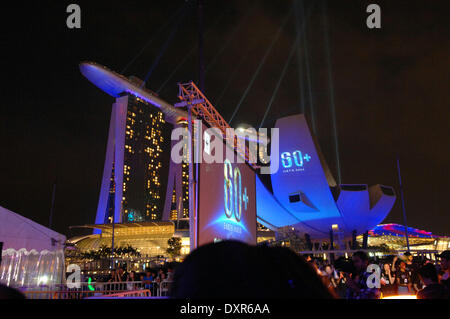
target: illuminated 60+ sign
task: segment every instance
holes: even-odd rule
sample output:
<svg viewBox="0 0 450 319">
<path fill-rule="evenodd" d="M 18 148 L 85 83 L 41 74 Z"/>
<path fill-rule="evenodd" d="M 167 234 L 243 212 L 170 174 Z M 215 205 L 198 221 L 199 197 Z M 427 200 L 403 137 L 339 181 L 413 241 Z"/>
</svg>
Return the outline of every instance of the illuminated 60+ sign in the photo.
<svg viewBox="0 0 450 319">
<path fill-rule="evenodd" d="M 242 215 L 242 207 L 244 202 L 244 210 L 247 210 L 248 204 L 249 199 L 247 193 L 247 188 L 242 189 L 242 178 L 241 173 L 238 167 L 232 168 L 231 162 L 227 158 L 224 163 L 224 203 L 225 213 L 228 218 L 231 218 L 234 213 L 236 221 L 240 222 Z"/>
<path fill-rule="evenodd" d="M 309 162 L 311 158 L 308 154 L 303 155 L 301 151 L 297 150 L 293 152 L 284 152 L 281 154 L 281 158 L 282 166 L 285 168 L 291 168 L 295 163 L 295 166 L 299 167 L 303 167 L 304 163 L 304 161 Z"/>
</svg>

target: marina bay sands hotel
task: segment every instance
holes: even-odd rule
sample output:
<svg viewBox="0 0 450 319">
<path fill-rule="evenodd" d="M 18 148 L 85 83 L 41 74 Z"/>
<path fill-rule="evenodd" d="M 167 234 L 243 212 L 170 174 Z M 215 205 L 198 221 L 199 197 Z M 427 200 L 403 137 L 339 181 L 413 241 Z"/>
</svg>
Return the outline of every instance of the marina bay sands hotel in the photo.
<svg viewBox="0 0 450 319">
<path fill-rule="evenodd" d="M 115 98 L 112 108 L 103 174 L 95 223 L 83 226 L 94 229 L 93 235 L 73 239 L 73 243 L 83 250 L 95 249 L 105 244 L 110 245 L 113 222 L 115 227 L 116 246 L 131 244 L 140 248 L 143 254 L 148 256 L 161 255 L 167 246 L 167 240 L 176 235 L 183 239 L 182 253 L 188 254 L 190 247 L 189 222 L 190 215 L 189 194 L 189 163 L 174 164 L 170 157 L 171 147 L 170 133 L 173 128 L 188 129 L 188 113 L 181 108 L 174 107 L 146 88 L 144 83 L 133 77 L 127 78 L 95 63 L 87 62 L 80 64 L 81 73 L 90 81 L 102 90 Z M 312 242 L 329 241 L 341 249 L 350 249 L 352 239 L 358 235 L 365 234 L 383 221 L 394 205 L 396 197 L 392 187 L 382 185 L 350 184 L 337 185 L 304 116 L 297 114 L 276 120 L 275 126 L 279 131 L 279 169 L 270 175 L 270 182 L 256 174 L 248 187 L 249 197 L 254 199 L 258 242 L 274 237 L 278 233 L 288 229 Z M 276 151 L 272 142 L 272 155 Z"/>
</svg>

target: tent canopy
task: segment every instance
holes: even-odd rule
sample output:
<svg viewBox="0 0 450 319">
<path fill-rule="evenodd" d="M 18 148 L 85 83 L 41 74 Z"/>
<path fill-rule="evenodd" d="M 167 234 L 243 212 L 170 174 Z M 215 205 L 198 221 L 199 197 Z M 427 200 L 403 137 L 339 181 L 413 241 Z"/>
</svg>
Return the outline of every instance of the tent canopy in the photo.
<svg viewBox="0 0 450 319">
<path fill-rule="evenodd" d="M 12 249 L 16 250 L 25 249 L 28 251 L 34 250 L 38 252 L 45 250 L 52 251 L 63 249 L 66 238 L 65 236 L 54 231 L 35 222 L 0 206 L 0 242 L 3 242 L 3 250 Z"/>
</svg>

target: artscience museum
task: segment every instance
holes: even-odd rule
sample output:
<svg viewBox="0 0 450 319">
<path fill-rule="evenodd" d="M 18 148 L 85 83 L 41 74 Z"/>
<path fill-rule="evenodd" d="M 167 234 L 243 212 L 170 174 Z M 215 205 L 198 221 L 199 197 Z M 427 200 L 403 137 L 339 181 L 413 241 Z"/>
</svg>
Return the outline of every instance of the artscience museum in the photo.
<svg viewBox="0 0 450 319">
<path fill-rule="evenodd" d="M 396 197 L 392 187 L 379 184 L 371 186 L 364 184 L 337 184 L 330 171 L 325 160 L 304 116 L 300 114 L 277 119 L 275 126 L 279 131 L 279 150 L 272 145 L 271 154 L 280 153 L 279 170 L 274 169 L 269 182 L 263 181 L 257 174 L 256 183 L 257 221 L 270 229 L 276 231 L 288 227 L 312 240 L 331 240 L 342 249 L 348 248 L 349 240 L 372 229 L 384 220 L 394 205 Z M 277 165 L 272 159 L 271 165 Z"/>
</svg>

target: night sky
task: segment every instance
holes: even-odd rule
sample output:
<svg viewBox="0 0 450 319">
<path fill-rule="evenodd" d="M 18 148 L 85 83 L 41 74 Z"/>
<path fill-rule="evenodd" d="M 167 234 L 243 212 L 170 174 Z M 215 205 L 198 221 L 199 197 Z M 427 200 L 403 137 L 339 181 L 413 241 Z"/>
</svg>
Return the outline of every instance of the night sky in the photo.
<svg viewBox="0 0 450 319">
<path fill-rule="evenodd" d="M 450 25 L 448 21 L 450 6 L 448 1 L 352 1 L 327 1 L 327 12 L 331 70 L 328 66 L 324 33 L 323 1 L 304 1 L 305 12 L 309 13 L 305 29 L 309 60 L 312 98 L 319 142 L 333 174 L 337 176 L 330 100 L 335 104 L 342 180 L 346 184 L 381 184 L 393 186 L 397 194 L 396 204 L 385 222 L 403 223 L 396 163 L 397 153 L 400 158 L 409 226 L 427 230 L 437 234 L 450 235 L 449 200 L 449 115 Z M 76 1 L 82 9 L 82 29 L 73 31 L 66 27 L 66 6 L 74 1 L 34 1 L 30 4 L 18 3 L 2 10 L 9 19 L 2 19 L 2 100 L 0 110 L 1 171 L 0 188 L 0 205 L 44 225 L 48 225 L 53 182 L 57 180 L 56 202 L 52 228 L 68 236 L 75 235 L 68 226 L 94 223 L 103 169 L 111 107 L 114 99 L 98 89 L 80 74 L 78 67 L 80 61 L 95 61 L 120 73 L 148 42 L 147 48 L 124 73 L 144 79 L 177 23 L 173 22 L 161 31 L 161 26 L 183 6 L 184 1 Z M 207 69 L 205 93 L 226 120 L 230 118 L 279 27 L 293 6 L 293 1 L 205 1 L 204 55 Z M 159 94 L 169 102 L 176 102 L 177 82 L 198 79 L 197 22 L 195 9 L 190 9 L 149 78 L 146 86 L 156 91 L 168 80 Z M 257 127 L 263 117 L 296 36 L 295 20 L 292 14 L 232 122 L 232 127 L 244 123 Z M 301 78 L 306 86 L 305 56 L 303 48 L 290 62 L 264 126 L 269 127 L 280 117 L 297 113 L 306 105 L 306 116 L 311 119 L 309 96 L 299 86 L 299 60 L 302 67 Z M 382 29 L 368 29 L 366 25 L 366 8 L 369 3 L 380 4 L 382 12 Z M 330 97 L 329 70 L 332 74 L 334 95 Z M 179 66 L 170 80 L 168 76 Z"/>
</svg>

